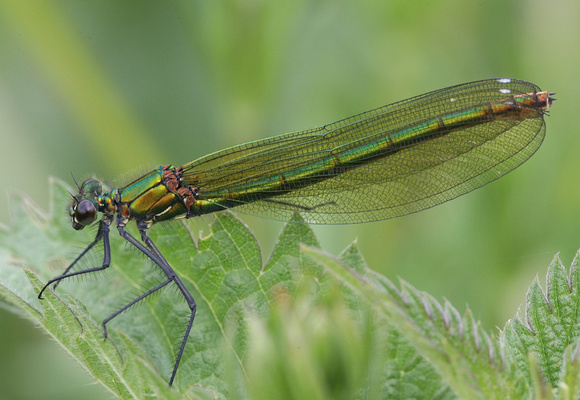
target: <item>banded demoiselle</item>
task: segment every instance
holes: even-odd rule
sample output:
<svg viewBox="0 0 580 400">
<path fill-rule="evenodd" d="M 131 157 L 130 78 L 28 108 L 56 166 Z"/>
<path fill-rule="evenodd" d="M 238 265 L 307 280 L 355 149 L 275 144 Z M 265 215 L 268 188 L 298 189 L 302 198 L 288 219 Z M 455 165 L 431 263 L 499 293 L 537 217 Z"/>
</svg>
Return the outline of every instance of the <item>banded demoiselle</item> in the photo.
<svg viewBox="0 0 580 400">
<path fill-rule="evenodd" d="M 295 212 L 300 212 L 306 222 L 318 224 L 346 224 L 382 220 L 420 211 L 452 199 L 484 185 L 504 175 L 526 161 L 539 147 L 545 135 L 544 116 L 554 99 L 550 93 L 529 82 L 512 79 L 488 79 L 459 85 L 435 91 L 356 115 L 318 128 L 285 134 L 232 147 L 203 157 L 179 167 L 163 165 L 122 188 L 105 191 L 101 182 L 92 178 L 80 185 L 70 207 L 73 229 L 80 230 L 96 221 L 98 213 L 102 214 L 96 237 L 62 274 L 48 281 L 38 298 L 49 285 L 70 277 L 106 269 L 111 261 L 109 237 L 110 226 L 114 221 L 121 236 L 152 260 L 165 273 L 164 281 L 130 302 L 103 321 L 104 336 L 107 336 L 106 324 L 127 309 L 170 283 L 175 284 L 186 301 L 191 312 L 169 382 L 170 387 L 175 378 L 196 313 L 196 304 L 193 297 L 148 235 L 147 230 L 154 224 L 179 218 L 188 218 L 232 208 L 252 214 L 288 221 Z M 84 270 L 72 270 L 94 245 L 102 241 L 104 252 L 102 265 Z M 141 238 L 141 242 L 124 229 L 130 220 L 135 220 Z"/>
</svg>

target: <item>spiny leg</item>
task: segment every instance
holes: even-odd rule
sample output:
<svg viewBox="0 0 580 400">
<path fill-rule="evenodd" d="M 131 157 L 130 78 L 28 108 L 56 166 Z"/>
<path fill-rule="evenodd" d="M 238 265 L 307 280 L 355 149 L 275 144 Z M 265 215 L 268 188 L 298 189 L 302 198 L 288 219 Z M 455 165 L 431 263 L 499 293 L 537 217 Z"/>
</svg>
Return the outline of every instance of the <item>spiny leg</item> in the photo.
<svg viewBox="0 0 580 400">
<path fill-rule="evenodd" d="M 174 275 L 174 281 L 182 293 L 187 302 L 191 312 L 187 327 L 183 337 L 182 341 L 176 360 L 169 384 L 170 387 L 173 382 L 187 342 L 196 314 L 196 303 L 193 297 L 173 270 L 160 251 L 149 236 L 146 233 L 146 228 L 141 229 L 141 226 L 138 224 L 142 239 L 154 253 L 159 255 L 160 259 L 166 264 L 166 267 L 172 271 Z"/>
<path fill-rule="evenodd" d="M 55 283 L 53 289 L 60 283 L 60 281 L 66 278 L 98 271 L 103 270 L 109 267 L 111 259 L 110 249 L 109 234 L 110 230 L 109 229 L 110 221 L 106 220 L 102 220 L 99 225 L 98 231 L 96 237 L 74 261 L 67 268 L 64 273 L 48 281 L 39 293 L 38 298 L 42 300 L 42 295 L 47 288 L 53 283 Z M 77 262 L 85 256 L 100 240 L 103 240 L 104 250 L 103 262 L 101 266 L 78 271 L 70 272 Z"/>
<path fill-rule="evenodd" d="M 104 335 L 106 339 L 108 335 L 106 324 L 111 320 L 135 304 L 145 298 L 152 294 L 158 290 L 164 287 L 172 281 L 171 279 L 167 279 L 167 280 L 156 286 L 140 296 L 124 306 L 120 309 L 102 321 L 102 325 L 104 330 Z"/>
<path fill-rule="evenodd" d="M 186 330 L 181 343 L 180 349 L 177 356 L 168 386 L 172 386 L 178 368 L 195 318 L 196 310 L 196 304 L 194 299 L 178 276 L 146 232 L 148 225 L 141 221 L 137 221 L 137 225 L 142 239 L 146 246 L 141 243 L 128 232 L 124 228 L 121 224 L 117 225 L 120 235 L 143 253 L 162 269 L 168 279 L 162 283 L 136 299 L 108 318 L 106 323 L 134 304 L 170 283 L 174 282 L 181 292 L 187 303 L 191 312 Z"/>
</svg>

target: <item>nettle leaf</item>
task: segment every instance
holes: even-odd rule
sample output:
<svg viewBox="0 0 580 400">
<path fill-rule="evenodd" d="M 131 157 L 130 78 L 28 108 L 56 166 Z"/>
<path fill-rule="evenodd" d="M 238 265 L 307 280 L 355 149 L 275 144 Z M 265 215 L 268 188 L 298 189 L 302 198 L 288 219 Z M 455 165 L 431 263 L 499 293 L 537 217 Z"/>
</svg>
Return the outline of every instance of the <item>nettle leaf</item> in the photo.
<svg viewBox="0 0 580 400">
<path fill-rule="evenodd" d="M 386 390 L 394 398 L 453 398 L 457 395 L 461 398 L 523 398 L 530 392 L 527 384 L 519 372 L 505 364 L 503 350 L 495 338 L 482 329 L 469 310 L 462 316 L 448 301 L 442 305 L 427 293 L 418 291 L 403 280 L 399 290 L 391 281 L 369 269 L 350 269 L 339 262 L 325 257 L 319 250 L 310 248 L 304 251 L 321 262 L 332 272 L 333 276 L 370 304 L 374 304 L 386 321 L 398 332 L 389 346 L 396 344 L 399 339 L 404 349 L 398 352 L 408 351 L 412 355 L 406 359 L 414 360 L 409 369 L 416 374 L 405 383 L 406 376 L 401 379 L 399 374 L 408 370 L 394 364 L 391 358 L 385 370 L 396 382 L 387 382 Z"/>
<path fill-rule="evenodd" d="M 572 390 L 572 398 L 577 398 L 578 390 L 578 366 L 577 356 L 580 331 L 580 253 L 576 254 L 568 273 L 557 255 L 553 260 L 548 269 L 546 280 L 546 291 L 543 290 L 537 277 L 533 282 L 527 293 L 525 316 L 519 313 L 508 322 L 501 335 L 501 340 L 514 363 L 525 375 L 530 384 L 535 383 L 533 368 L 529 361 L 529 355 L 532 354 L 539 368 L 543 380 L 553 387 L 565 391 Z M 535 381 L 536 385 L 543 383 Z"/>
<path fill-rule="evenodd" d="M 457 398 L 451 387 L 443 379 L 438 371 L 398 329 L 389 316 L 384 314 L 373 322 L 374 328 L 379 332 L 385 332 L 381 335 L 377 335 L 381 345 L 374 351 L 382 355 L 383 360 L 379 370 L 380 374 L 375 379 L 379 381 L 382 395 L 380 398 L 414 398 L 437 399 L 452 399 Z M 354 243 L 342 252 L 339 258 L 352 272 L 352 276 L 356 279 L 373 279 L 373 277 L 381 277 L 386 282 L 391 282 L 368 267 L 357 245 Z M 383 299 L 376 297 L 376 293 L 366 293 L 370 297 L 360 295 L 355 289 L 350 296 L 360 303 L 365 302 L 368 307 L 377 308 L 383 308 L 379 304 Z M 337 264 L 329 264 L 328 268 L 337 267 Z M 340 271 L 329 269 L 335 273 Z"/>
</svg>

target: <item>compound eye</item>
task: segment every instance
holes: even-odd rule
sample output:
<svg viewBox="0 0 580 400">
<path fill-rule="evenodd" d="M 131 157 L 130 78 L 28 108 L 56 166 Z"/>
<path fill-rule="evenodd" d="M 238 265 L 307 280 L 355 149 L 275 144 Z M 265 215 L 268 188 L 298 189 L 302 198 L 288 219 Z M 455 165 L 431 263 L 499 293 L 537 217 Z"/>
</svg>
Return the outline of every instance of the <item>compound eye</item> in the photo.
<svg viewBox="0 0 580 400">
<path fill-rule="evenodd" d="M 77 223 L 83 226 L 87 226 L 91 224 L 96 220 L 97 216 L 97 211 L 94 203 L 89 200 L 85 199 L 85 200 L 80 201 L 76 207 L 75 212 L 74 218 Z"/>
</svg>

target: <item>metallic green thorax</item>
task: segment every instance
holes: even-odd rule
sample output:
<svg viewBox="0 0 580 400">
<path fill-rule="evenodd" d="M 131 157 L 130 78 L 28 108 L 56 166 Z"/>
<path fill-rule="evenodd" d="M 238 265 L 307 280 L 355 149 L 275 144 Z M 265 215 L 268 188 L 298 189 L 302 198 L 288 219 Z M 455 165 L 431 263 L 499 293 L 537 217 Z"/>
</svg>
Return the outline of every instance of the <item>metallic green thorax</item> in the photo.
<svg viewBox="0 0 580 400">
<path fill-rule="evenodd" d="M 122 189 L 117 190 L 117 202 L 119 209 L 119 214 L 123 216 L 127 219 L 135 218 L 144 220 L 152 223 L 156 222 L 170 220 L 182 216 L 187 216 L 189 207 L 194 200 L 191 192 L 186 189 L 179 186 L 179 169 L 167 164 L 158 168 L 138 179 Z"/>
</svg>

